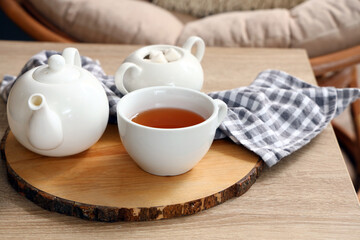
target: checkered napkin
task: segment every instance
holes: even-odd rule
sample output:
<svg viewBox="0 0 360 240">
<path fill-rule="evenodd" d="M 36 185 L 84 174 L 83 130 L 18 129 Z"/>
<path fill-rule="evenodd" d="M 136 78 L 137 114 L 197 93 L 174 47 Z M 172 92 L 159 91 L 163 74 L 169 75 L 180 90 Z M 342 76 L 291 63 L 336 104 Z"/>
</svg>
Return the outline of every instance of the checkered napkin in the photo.
<svg viewBox="0 0 360 240">
<path fill-rule="evenodd" d="M 332 119 L 339 114 L 352 102 L 360 97 L 360 90 L 352 88 L 342 89 L 337 89 L 330 87 L 319 87 L 308 84 L 282 71 L 267 70 L 260 73 L 250 86 L 218 92 L 208 93 L 212 98 L 223 100 L 229 108 L 227 116 L 216 132 L 215 139 L 228 137 L 237 144 L 242 145 L 259 155 L 270 168 L 283 158 L 302 147 L 323 130 Z M 116 123 L 116 105 L 122 95 L 116 88 L 113 76 L 106 75 L 98 62 L 82 55 L 82 66 L 94 74 L 101 83 L 108 97 L 110 109 L 109 123 Z M 19 76 L 33 67 L 46 64 L 49 57 L 58 52 L 52 51 L 42 51 L 31 58 L 20 72 Z M 16 77 L 6 75 L 1 83 L 0 90 L 1 97 L 6 101 L 12 85 L 16 81 Z"/>
</svg>

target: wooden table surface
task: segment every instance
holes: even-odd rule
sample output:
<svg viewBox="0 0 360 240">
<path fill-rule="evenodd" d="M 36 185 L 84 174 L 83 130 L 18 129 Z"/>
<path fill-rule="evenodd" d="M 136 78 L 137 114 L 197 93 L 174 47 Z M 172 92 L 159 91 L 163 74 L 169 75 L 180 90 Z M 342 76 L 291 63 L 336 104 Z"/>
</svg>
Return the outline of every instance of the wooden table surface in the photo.
<svg viewBox="0 0 360 240">
<path fill-rule="evenodd" d="M 0 169 L 0 239 L 141 239 L 148 238 L 167 239 L 171 238 L 182 239 L 326 239 L 360 239 L 360 210 L 358 201 L 333 131 L 330 125 L 306 146 L 289 156 L 273 167 L 265 169 L 255 184 L 243 196 L 228 201 L 218 206 L 191 216 L 151 222 L 118 222 L 114 223 L 92 222 L 44 210 L 16 192 L 7 182 L 5 164 L 1 160 Z M 310 83 L 316 83 L 305 51 L 282 49 L 207 48 L 202 63 L 205 75 L 204 92 L 234 88 L 250 84 L 260 71 L 271 68 L 285 71 Z M 68 45 L 62 44 L 0 41 L 0 78 L 5 74 L 17 75 L 27 60 L 34 54 L 43 49 L 61 50 Z M 107 74 L 113 75 L 123 59 L 140 46 L 81 44 L 72 44 L 81 54 L 99 60 Z M 6 110 L 4 102 L 0 100 L 0 134 L 2 135 L 7 127 Z"/>
</svg>

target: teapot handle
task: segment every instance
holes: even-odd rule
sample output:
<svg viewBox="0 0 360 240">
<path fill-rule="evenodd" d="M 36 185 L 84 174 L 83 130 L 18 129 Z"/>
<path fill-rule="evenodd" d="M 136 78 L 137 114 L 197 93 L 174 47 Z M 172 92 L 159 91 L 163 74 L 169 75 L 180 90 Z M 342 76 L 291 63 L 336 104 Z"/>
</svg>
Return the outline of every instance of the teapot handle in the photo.
<svg viewBox="0 0 360 240">
<path fill-rule="evenodd" d="M 133 63 L 127 62 L 125 62 L 120 66 L 115 74 L 115 83 L 118 90 L 124 95 L 126 95 L 128 92 L 125 87 L 124 84 L 124 76 L 127 71 L 133 69 L 130 73 L 133 74 L 141 74 L 139 73 L 143 70 L 140 67 Z"/>
<path fill-rule="evenodd" d="M 75 48 L 69 47 L 64 49 L 62 55 L 64 57 L 66 65 L 67 64 L 74 65 L 80 67 L 82 67 L 80 55 L 77 49 Z"/>
<path fill-rule="evenodd" d="M 194 44 L 196 44 L 197 49 L 196 50 L 195 56 L 198 60 L 200 63 L 204 55 L 205 49 L 205 45 L 204 40 L 199 37 L 195 36 L 191 36 L 193 37 L 188 38 L 185 43 L 184 42 L 183 48 L 191 52 L 191 50 Z"/>
</svg>

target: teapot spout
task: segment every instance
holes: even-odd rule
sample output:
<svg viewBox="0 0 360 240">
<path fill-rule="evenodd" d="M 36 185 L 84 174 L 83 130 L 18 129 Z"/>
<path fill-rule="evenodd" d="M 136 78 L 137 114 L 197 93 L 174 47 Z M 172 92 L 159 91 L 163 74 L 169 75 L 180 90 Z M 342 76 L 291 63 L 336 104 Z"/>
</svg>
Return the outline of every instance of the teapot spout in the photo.
<svg viewBox="0 0 360 240">
<path fill-rule="evenodd" d="M 32 112 L 28 125 L 28 130 L 27 134 L 29 142 L 34 148 L 42 150 L 50 150 L 58 147 L 63 141 L 63 133 L 62 124 L 60 119 L 56 113 L 50 109 L 47 103 L 45 96 L 41 94 L 37 93 L 30 96 L 28 100 L 28 106 Z"/>
</svg>

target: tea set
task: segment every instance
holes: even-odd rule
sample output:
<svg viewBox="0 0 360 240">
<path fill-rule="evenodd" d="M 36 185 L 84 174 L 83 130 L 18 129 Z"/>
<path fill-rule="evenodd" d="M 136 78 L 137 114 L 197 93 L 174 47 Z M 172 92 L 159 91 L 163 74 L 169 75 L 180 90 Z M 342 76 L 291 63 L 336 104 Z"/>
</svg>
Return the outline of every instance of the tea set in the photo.
<svg viewBox="0 0 360 240">
<path fill-rule="evenodd" d="M 219 100 L 215 100 L 200 91 L 203 84 L 203 70 L 200 63 L 204 55 L 205 45 L 201 38 L 193 36 L 188 39 L 182 47 L 167 45 L 152 45 L 141 48 L 130 54 L 115 73 L 115 84 L 119 91 L 124 95 L 117 105 L 118 130 L 122 143 L 129 154 L 139 167 L 152 174 L 163 176 L 172 176 L 184 173 L 193 168 L 202 158 L 210 148 L 216 130 L 227 114 L 227 107 L 225 103 Z M 26 148 L 41 155 L 53 157 L 61 157 L 75 154 L 85 151 L 97 142 L 103 134 L 108 123 L 109 111 L 109 105 L 105 91 L 95 76 L 81 67 L 81 59 L 78 50 L 74 48 L 66 48 L 61 55 L 53 55 L 48 60 L 48 64 L 33 68 L 18 78 L 10 92 L 7 105 L 7 113 L 10 129 L 17 140 Z M 164 129 L 145 126 L 134 122 L 130 119 L 135 115 L 146 110 L 162 107 L 182 108 L 197 113 L 206 120 L 190 127 Z M 195 55 L 191 54 L 193 46 L 197 46 Z"/>
</svg>

